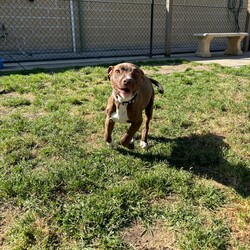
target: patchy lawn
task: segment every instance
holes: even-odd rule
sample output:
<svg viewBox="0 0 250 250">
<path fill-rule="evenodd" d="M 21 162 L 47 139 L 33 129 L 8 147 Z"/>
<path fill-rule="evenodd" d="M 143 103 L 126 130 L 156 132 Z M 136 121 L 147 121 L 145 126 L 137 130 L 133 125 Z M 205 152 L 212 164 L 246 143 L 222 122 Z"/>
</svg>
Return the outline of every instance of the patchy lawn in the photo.
<svg viewBox="0 0 250 250">
<path fill-rule="evenodd" d="M 250 66 L 233 68 L 176 61 L 139 64 L 147 74 L 161 82 L 165 90 L 164 95 L 156 94 L 154 114 L 150 130 L 149 149 L 141 150 L 136 140 L 137 149 L 130 151 L 119 146 L 115 149 L 108 149 L 103 140 L 106 101 L 111 92 L 111 88 L 107 78 L 107 67 L 87 67 L 56 72 L 35 71 L 12 74 L 0 77 L 0 248 L 5 249 L 232 249 L 250 249 L 250 121 Z M 126 126 L 117 124 L 113 137 L 118 141 Z"/>
</svg>

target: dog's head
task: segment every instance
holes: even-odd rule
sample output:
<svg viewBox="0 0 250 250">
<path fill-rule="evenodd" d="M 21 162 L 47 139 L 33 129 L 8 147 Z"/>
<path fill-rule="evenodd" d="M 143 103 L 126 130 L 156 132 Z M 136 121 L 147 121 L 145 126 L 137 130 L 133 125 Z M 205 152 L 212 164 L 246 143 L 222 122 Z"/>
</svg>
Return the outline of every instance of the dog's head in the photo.
<svg viewBox="0 0 250 250">
<path fill-rule="evenodd" d="M 108 69 L 108 76 L 112 86 L 115 95 L 118 95 L 124 99 L 128 99 L 132 97 L 140 87 L 143 81 L 144 72 L 141 70 L 135 65 L 131 63 L 122 63 L 115 66 L 110 66 Z"/>
</svg>

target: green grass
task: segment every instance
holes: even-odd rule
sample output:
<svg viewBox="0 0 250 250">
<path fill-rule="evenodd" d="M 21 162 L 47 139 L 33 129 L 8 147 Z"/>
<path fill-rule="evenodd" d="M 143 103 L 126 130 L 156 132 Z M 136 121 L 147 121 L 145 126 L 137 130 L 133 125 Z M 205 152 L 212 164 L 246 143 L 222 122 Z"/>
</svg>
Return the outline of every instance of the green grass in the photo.
<svg viewBox="0 0 250 250">
<path fill-rule="evenodd" d="M 250 193 L 250 150 L 249 145 L 250 67 L 230 68 L 213 65 L 198 67 L 199 65 L 181 61 L 167 62 L 145 64 L 140 63 L 141 68 L 164 85 L 164 95 L 156 94 L 154 116 L 151 124 L 149 140 L 150 147 L 146 150 L 140 149 L 137 141 L 135 150 L 131 151 L 119 146 L 115 149 L 108 148 L 103 140 L 106 101 L 112 90 L 107 78 L 107 67 L 86 67 L 78 69 L 69 69 L 59 72 L 35 71 L 9 74 L 0 78 L 0 88 L 5 90 L 0 97 L 0 248 L 11 249 L 133 249 L 130 243 L 124 239 L 123 234 L 137 222 L 149 228 L 159 219 L 166 232 L 173 232 L 176 239 L 170 246 L 175 249 L 249 249 Z M 189 66 L 184 72 L 174 71 L 170 74 L 164 74 L 161 67 L 165 64 Z M 118 141 L 127 126 L 117 124 L 113 136 Z"/>
</svg>

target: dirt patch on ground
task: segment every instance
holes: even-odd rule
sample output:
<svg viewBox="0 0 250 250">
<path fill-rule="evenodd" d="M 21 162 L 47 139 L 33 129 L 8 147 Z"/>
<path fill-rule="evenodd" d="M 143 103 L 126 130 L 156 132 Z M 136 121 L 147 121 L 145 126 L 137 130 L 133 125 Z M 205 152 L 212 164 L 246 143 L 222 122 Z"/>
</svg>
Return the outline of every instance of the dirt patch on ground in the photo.
<svg viewBox="0 0 250 250">
<path fill-rule="evenodd" d="M 231 244 L 233 247 L 233 249 L 238 249 L 239 246 L 242 246 L 242 249 L 250 249 L 250 217 L 250 208 L 246 200 L 246 202 L 239 200 L 235 200 L 235 205 L 230 207 L 226 207 L 220 211 L 217 215 L 218 218 L 221 218 L 226 217 L 231 229 L 231 233 L 232 237 Z"/>
<path fill-rule="evenodd" d="M 5 240 L 6 234 L 12 224 L 15 220 L 20 214 L 20 210 L 16 208 L 12 207 L 7 209 L 3 207 L 1 207 L 0 210 L 1 217 L 0 220 L 0 249 L 9 249 L 7 245 L 3 244 L 5 243 Z"/>
<path fill-rule="evenodd" d="M 162 222 L 158 221 L 157 220 L 151 227 L 147 229 L 141 224 L 135 224 L 129 228 L 128 228 L 123 231 L 121 236 L 127 245 L 133 249 L 140 250 L 174 250 L 172 249 L 177 250 L 176 241 L 174 233 L 167 230 L 167 229 Z"/>
<path fill-rule="evenodd" d="M 176 72 L 184 72 L 188 69 L 190 68 L 194 70 L 200 71 L 205 70 L 210 70 L 212 69 L 208 66 L 206 65 L 196 65 L 186 64 L 183 64 L 179 65 L 166 65 L 160 66 L 160 68 L 156 71 L 148 70 L 144 70 L 145 74 L 146 74 L 150 75 L 155 73 L 166 74 L 170 74 Z"/>
</svg>

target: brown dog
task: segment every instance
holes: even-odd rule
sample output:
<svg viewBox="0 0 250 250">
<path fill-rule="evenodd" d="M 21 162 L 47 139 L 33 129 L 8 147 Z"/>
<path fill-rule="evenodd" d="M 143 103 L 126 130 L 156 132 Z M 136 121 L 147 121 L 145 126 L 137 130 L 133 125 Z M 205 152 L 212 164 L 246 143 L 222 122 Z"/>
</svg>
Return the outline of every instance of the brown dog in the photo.
<svg viewBox="0 0 250 250">
<path fill-rule="evenodd" d="M 147 78 L 142 71 L 135 65 L 131 63 L 122 63 L 115 66 L 110 66 L 108 69 L 108 76 L 112 86 L 113 90 L 112 94 L 108 100 L 107 108 L 106 109 L 107 115 L 105 123 L 105 133 L 104 137 L 106 142 L 110 145 L 112 145 L 112 139 L 111 135 L 115 124 L 115 122 L 123 123 L 127 122 L 131 124 L 127 132 L 123 136 L 120 142 L 121 145 L 130 149 L 134 149 L 133 137 L 140 127 L 143 121 L 142 112 L 145 108 L 146 120 L 145 125 L 142 131 L 141 141 L 140 144 L 142 148 L 147 148 L 147 138 L 149 127 L 149 123 L 152 117 L 154 96 L 154 91 L 152 83 L 155 85 L 160 93 L 164 92 L 162 86 L 156 81 L 150 78 Z"/>
</svg>

